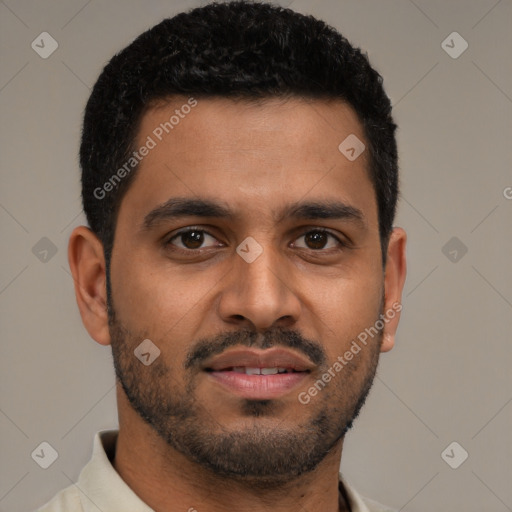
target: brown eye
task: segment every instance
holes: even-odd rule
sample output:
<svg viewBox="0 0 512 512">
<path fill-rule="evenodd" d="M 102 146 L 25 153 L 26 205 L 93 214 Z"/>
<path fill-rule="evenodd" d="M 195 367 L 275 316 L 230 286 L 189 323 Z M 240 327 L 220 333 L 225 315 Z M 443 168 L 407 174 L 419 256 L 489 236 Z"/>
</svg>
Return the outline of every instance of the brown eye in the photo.
<svg viewBox="0 0 512 512">
<path fill-rule="evenodd" d="M 200 231 L 189 231 L 182 234 L 181 233 L 180 238 L 184 246 L 189 249 L 197 249 L 203 244 L 204 240 L 204 234 Z"/>
<path fill-rule="evenodd" d="M 303 238 L 305 245 L 296 245 L 297 247 L 315 250 L 328 249 L 343 246 L 343 243 L 335 236 L 331 233 L 325 230 L 315 229 L 317 230 L 311 230 L 307 232 L 298 239 Z M 329 237 L 334 241 L 334 245 L 327 247 L 326 246 L 329 242 Z"/>
<path fill-rule="evenodd" d="M 188 250 L 195 250 L 203 248 L 203 244 L 209 238 L 215 241 L 215 238 L 204 230 L 195 228 L 191 228 L 177 233 L 166 242 L 167 247 L 171 245 L 179 249 Z M 214 245 L 209 245 L 207 247 L 211 247 Z"/>
<path fill-rule="evenodd" d="M 328 237 L 327 237 L 326 233 L 320 232 L 310 232 L 305 235 L 305 240 L 307 245 L 311 248 L 316 249 L 320 249 L 324 248 L 324 247 L 327 242 Z"/>
</svg>

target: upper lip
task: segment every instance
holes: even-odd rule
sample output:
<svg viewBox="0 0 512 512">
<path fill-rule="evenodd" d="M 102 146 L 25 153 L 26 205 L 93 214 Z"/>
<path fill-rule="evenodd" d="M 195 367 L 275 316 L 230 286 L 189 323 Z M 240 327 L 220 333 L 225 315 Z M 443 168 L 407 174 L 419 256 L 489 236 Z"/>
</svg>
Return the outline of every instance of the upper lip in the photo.
<svg viewBox="0 0 512 512">
<path fill-rule="evenodd" d="M 239 349 L 229 350 L 208 360 L 203 366 L 203 370 L 212 370 L 217 371 L 226 370 L 235 367 L 266 368 L 283 368 L 292 369 L 296 371 L 311 371 L 314 365 L 307 358 L 288 350 L 281 348 L 277 348 L 267 349 L 263 351 L 252 349 Z"/>
</svg>

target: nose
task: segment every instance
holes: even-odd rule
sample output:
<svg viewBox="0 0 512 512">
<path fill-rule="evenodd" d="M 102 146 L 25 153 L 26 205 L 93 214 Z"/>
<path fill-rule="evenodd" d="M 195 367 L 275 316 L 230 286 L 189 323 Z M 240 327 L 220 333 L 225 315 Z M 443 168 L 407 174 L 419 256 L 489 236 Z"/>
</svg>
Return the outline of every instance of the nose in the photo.
<svg viewBox="0 0 512 512">
<path fill-rule="evenodd" d="M 235 253 L 233 266 L 225 279 L 219 302 L 218 311 L 224 322 L 261 331 L 277 326 L 290 328 L 298 321 L 301 309 L 301 304 L 297 295 L 294 291 L 296 283 L 293 282 L 291 268 L 289 268 L 284 257 L 268 246 L 262 246 L 263 251 L 254 261 L 250 263 Z"/>
</svg>

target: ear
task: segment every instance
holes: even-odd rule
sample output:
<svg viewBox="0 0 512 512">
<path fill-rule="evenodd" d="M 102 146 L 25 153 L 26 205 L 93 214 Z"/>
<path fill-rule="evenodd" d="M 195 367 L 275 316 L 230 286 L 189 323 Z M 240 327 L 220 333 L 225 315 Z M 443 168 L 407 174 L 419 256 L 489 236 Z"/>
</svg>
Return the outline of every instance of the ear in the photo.
<svg viewBox="0 0 512 512">
<path fill-rule="evenodd" d="M 87 226 L 79 226 L 73 230 L 69 240 L 68 249 L 68 259 L 74 282 L 75 294 L 83 323 L 90 336 L 101 345 L 110 345 L 110 335 L 108 325 L 106 283 L 106 269 L 103 246 L 97 236 Z"/>
<path fill-rule="evenodd" d="M 381 348 L 381 352 L 386 352 L 392 349 L 394 345 L 396 333 L 400 317 L 400 312 L 402 308 L 401 299 L 406 276 L 406 242 L 407 236 L 405 232 L 402 228 L 394 228 L 390 236 L 387 251 L 384 286 L 384 313 L 386 320 L 383 332 L 383 339 Z"/>
</svg>

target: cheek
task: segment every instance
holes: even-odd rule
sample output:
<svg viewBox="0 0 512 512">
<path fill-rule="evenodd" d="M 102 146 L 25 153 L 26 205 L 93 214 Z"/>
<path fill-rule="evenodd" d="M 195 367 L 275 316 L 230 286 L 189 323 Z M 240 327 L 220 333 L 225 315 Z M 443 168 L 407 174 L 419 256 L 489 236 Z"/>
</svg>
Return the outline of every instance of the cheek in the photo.
<svg viewBox="0 0 512 512">
<path fill-rule="evenodd" d="M 173 316 L 182 314 L 185 307 L 184 301 L 180 299 L 181 291 L 179 286 L 175 286 L 172 279 L 168 279 L 156 270 L 153 264 L 142 261 L 138 258 L 130 258 L 130 261 L 117 262 L 117 265 L 113 264 L 112 278 L 113 300 L 115 308 L 123 322 L 129 325 L 140 327 L 149 323 L 156 326 L 160 322 L 169 323 Z"/>
<path fill-rule="evenodd" d="M 357 339 L 361 334 L 364 339 L 364 333 L 373 326 L 379 318 L 382 299 L 381 286 L 376 275 L 372 280 L 348 280 L 340 281 L 318 296 L 315 309 L 320 316 L 323 326 L 325 345 L 329 359 L 334 360 L 339 356 L 344 354 L 350 348 L 352 341 Z M 368 345 L 375 345 L 378 339 L 377 335 L 366 339 Z"/>
<path fill-rule="evenodd" d="M 193 320 L 202 310 L 209 296 L 208 292 L 213 285 L 199 275 L 192 279 L 186 273 L 178 271 L 169 265 L 156 266 L 154 261 L 148 261 L 141 258 L 134 258 L 127 262 L 116 267 L 117 273 L 112 275 L 113 297 L 114 305 L 119 318 L 126 326 L 137 332 L 148 332 L 148 337 L 166 343 L 171 337 L 176 340 L 193 335 L 194 324 Z"/>
</svg>

